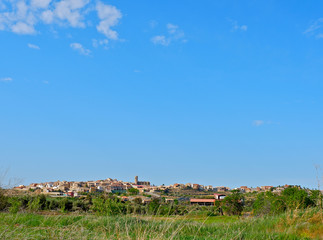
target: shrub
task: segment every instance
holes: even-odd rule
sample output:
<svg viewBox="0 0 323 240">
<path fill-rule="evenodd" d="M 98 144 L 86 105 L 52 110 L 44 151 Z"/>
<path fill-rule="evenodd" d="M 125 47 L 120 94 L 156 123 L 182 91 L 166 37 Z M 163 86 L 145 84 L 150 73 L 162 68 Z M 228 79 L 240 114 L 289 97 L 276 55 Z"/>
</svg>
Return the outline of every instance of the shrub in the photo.
<svg viewBox="0 0 323 240">
<path fill-rule="evenodd" d="M 18 198 L 11 197 L 10 199 L 9 197 L 9 205 L 10 203 L 9 212 L 12 213 L 17 213 L 20 209 L 20 208 L 22 205 L 22 203 L 20 199 Z"/>
<path fill-rule="evenodd" d="M 128 189 L 128 193 L 132 195 L 138 195 L 139 194 L 139 190 L 134 188 L 130 188 L 132 189 Z"/>
<path fill-rule="evenodd" d="M 59 203 L 60 207 L 60 210 L 63 212 L 67 212 L 72 210 L 73 206 L 73 202 L 72 202 L 67 198 L 63 198 Z"/>
<path fill-rule="evenodd" d="M 241 214 L 243 210 L 243 204 L 244 198 L 242 194 L 238 191 L 233 190 L 231 195 L 226 196 L 223 201 L 223 210 L 229 215 L 241 215 Z"/>
<path fill-rule="evenodd" d="M 127 212 L 127 208 L 126 208 L 124 203 L 120 202 L 117 198 L 110 198 L 104 199 L 103 197 L 93 198 L 92 201 L 93 202 L 92 209 L 93 211 L 100 215 L 108 215 L 110 216 L 119 214 L 123 214 Z"/>
<path fill-rule="evenodd" d="M 38 211 L 43 210 L 45 209 L 47 204 L 46 205 L 47 201 L 45 195 L 38 195 L 38 196 L 31 198 L 30 199 L 28 203 L 28 206 L 29 210 L 34 211 Z"/>
<path fill-rule="evenodd" d="M 3 190 L 4 192 L 4 190 L 0 188 L 0 211 L 4 210 L 9 206 L 8 197 L 4 195 Z"/>
</svg>

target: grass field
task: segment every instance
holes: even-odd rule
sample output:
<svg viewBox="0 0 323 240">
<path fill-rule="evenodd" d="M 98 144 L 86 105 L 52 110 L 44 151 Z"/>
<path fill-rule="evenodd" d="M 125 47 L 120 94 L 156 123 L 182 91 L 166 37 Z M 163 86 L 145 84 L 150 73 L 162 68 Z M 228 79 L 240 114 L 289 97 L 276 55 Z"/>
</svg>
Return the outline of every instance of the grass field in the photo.
<svg viewBox="0 0 323 240">
<path fill-rule="evenodd" d="M 275 216 L 241 218 L 225 216 L 206 217 L 198 216 L 173 217 L 127 216 L 110 216 L 80 215 L 55 215 L 20 213 L 16 214 L 0 213 L 0 239 L 323 239 L 323 219 L 322 212 L 316 209 L 310 209 L 305 211 L 295 211 L 292 213 Z"/>
</svg>

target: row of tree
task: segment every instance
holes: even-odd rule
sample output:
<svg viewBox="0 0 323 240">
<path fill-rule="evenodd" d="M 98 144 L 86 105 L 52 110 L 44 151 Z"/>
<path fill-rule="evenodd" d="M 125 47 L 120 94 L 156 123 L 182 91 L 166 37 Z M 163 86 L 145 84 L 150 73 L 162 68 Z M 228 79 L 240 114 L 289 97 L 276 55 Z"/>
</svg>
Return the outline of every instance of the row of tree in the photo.
<svg viewBox="0 0 323 240">
<path fill-rule="evenodd" d="M 251 196 L 234 191 L 222 201 L 216 201 L 214 206 L 206 207 L 196 206 L 192 206 L 187 203 L 179 203 L 176 201 L 171 204 L 167 203 L 162 199 L 153 199 L 149 204 L 142 204 L 141 199 L 138 198 L 131 202 L 124 202 L 118 197 L 114 195 L 103 195 L 94 196 L 89 194 L 84 198 L 53 198 L 42 195 L 32 196 L 28 195 L 24 196 L 7 196 L 0 193 L 0 211 L 8 211 L 12 213 L 16 213 L 20 211 L 27 211 L 36 212 L 45 210 L 50 211 L 70 212 L 73 211 L 92 212 L 101 215 L 138 214 L 163 215 L 184 215 L 193 212 L 198 212 L 210 215 L 219 215 L 223 214 L 232 215 L 240 215 L 244 212 L 249 212 L 255 215 L 274 214 L 278 214 L 287 210 L 300 209 L 311 207 L 317 207 L 322 208 L 322 195 L 320 191 L 311 191 L 292 187 L 284 190 L 281 194 L 277 194 L 270 192 L 259 193 Z"/>
</svg>

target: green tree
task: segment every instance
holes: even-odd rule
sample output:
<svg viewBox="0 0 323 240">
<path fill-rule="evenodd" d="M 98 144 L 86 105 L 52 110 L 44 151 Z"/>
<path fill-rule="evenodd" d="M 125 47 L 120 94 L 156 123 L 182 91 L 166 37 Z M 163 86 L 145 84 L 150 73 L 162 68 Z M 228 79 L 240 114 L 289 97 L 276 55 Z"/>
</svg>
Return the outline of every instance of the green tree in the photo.
<svg viewBox="0 0 323 240">
<path fill-rule="evenodd" d="M 242 194 L 239 191 L 235 190 L 231 194 L 225 197 L 223 201 L 223 210 L 224 210 L 226 214 L 231 215 L 241 215 L 241 214 L 243 210 L 243 204 L 244 198 Z"/>
<path fill-rule="evenodd" d="M 60 208 L 61 212 L 67 212 L 72 210 L 73 206 L 73 202 L 71 201 L 67 198 L 62 198 L 62 199 L 59 203 Z"/>
<path fill-rule="evenodd" d="M 139 194 L 139 190 L 135 188 L 130 188 L 132 189 L 128 189 L 128 193 L 131 195 L 138 195 Z"/>
<path fill-rule="evenodd" d="M 4 191 L 0 186 L 0 211 L 6 209 L 9 205 L 8 198 L 9 197 L 5 196 Z"/>
<path fill-rule="evenodd" d="M 32 211 L 38 211 L 43 210 L 45 209 L 47 204 L 46 203 L 47 200 L 46 199 L 45 195 L 41 194 L 43 195 L 39 195 L 30 199 L 28 203 L 28 208 Z"/>
<path fill-rule="evenodd" d="M 10 197 L 12 198 L 9 198 L 10 207 L 9 208 L 9 212 L 12 213 L 17 213 L 20 209 L 20 208 L 22 205 L 22 203 L 19 198 L 14 197 Z"/>
</svg>

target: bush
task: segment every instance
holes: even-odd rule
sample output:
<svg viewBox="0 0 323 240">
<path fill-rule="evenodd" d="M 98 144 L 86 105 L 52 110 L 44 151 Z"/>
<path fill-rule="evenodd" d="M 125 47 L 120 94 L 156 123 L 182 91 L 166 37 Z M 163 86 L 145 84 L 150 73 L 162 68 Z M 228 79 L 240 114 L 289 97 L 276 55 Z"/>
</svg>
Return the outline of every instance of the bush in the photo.
<svg viewBox="0 0 323 240">
<path fill-rule="evenodd" d="M 50 199 L 52 200 L 48 201 L 49 202 L 48 206 L 48 210 L 57 210 L 59 207 L 59 202 L 55 199 Z"/>
<path fill-rule="evenodd" d="M 63 212 L 67 212 L 72 210 L 73 206 L 73 202 L 71 202 L 68 198 L 64 198 L 60 201 L 59 206 L 60 204 L 60 210 Z"/>
<path fill-rule="evenodd" d="M 126 208 L 124 203 L 120 202 L 117 198 L 108 198 L 98 197 L 98 198 L 91 199 L 93 203 L 92 208 L 93 211 L 100 215 L 108 215 L 110 216 L 119 214 L 123 214 L 127 212 L 127 208 Z"/>
<path fill-rule="evenodd" d="M 46 209 L 47 203 L 46 205 L 47 201 L 45 195 L 39 195 L 35 197 L 34 197 L 29 200 L 28 205 L 29 210 L 34 211 L 38 211 Z"/>
<path fill-rule="evenodd" d="M 223 210 L 229 215 L 241 215 L 241 214 L 243 210 L 243 204 L 244 198 L 242 194 L 238 191 L 233 190 L 231 195 L 226 196 L 223 201 Z"/>
<path fill-rule="evenodd" d="M 277 214 L 282 213 L 288 209 L 291 210 L 300 209 L 304 209 L 315 205 L 315 200 L 317 197 L 316 193 L 314 193 L 314 196 L 310 196 L 306 190 L 295 187 L 291 187 L 282 191 L 281 195 L 275 194 L 271 192 L 259 193 L 253 205 L 253 209 L 255 214 L 259 215 L 270 214 Z"/>
<path fill-rule="evenodd" d="M 4 195 L 3 190 L 4 192 L 4 190 L 0 188 L 0 211 L 4 210 L 9 206 L 8 197 Z"/>
<path fill-rule="evenodd" d="M 20 208 L 22 205 L 22 203 L 20 199 L 18 198 L 10 197 L 12 198 L 9 198 L 10 207 L 9 208 L 9 212 L 12 213 L 17 213 L 20 209 Z"/>
<path fill-rule="evenodd" d="M 253 210 L 256 215 L 272 214 L 276 214 L 284 212 L 286 209 L 286 205 L 282 197 L 278 195 L 271 192 L 267 192 L 263 193 L 259 193 L 254 203 L 253 204 Z"/>
<path fill-rule="evenodd" d="M 303 189 L 299 189 L 295 187 L 289 187 L 282 192 L 282 196 L 286 204 L 289 209 L 295 209 L 299 208 L 303 209 L 309 207 L 309 206 L 313 206 L 315 205 L 314 201 L 310 198 L 308 192 Z"/>
<path fill-rule="evenodd" d="M 128 189 L 128 193 L 131 195 L 138 195 L 139 194 L 139 190 L 135 188 L 130 188 L 132 189 Z"/>
</svg>

